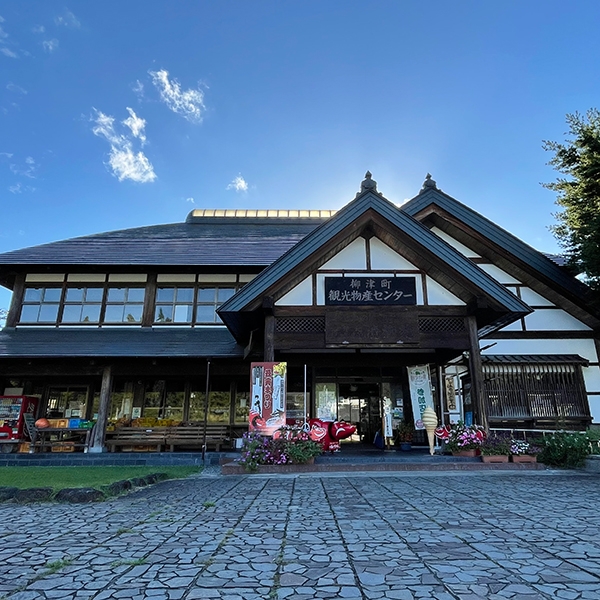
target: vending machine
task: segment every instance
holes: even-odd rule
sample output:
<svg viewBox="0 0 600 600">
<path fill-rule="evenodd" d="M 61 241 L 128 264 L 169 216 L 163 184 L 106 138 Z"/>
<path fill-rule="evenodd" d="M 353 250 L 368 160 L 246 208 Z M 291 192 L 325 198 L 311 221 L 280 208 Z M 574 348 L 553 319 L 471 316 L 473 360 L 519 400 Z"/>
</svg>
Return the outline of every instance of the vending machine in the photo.
<svg viewBox="0 0 600 600">
<path fill-rule="evenodd" d="M 27 438 L 27 433 L 25 430 L 25 420 L 24 415 L 29 414 L 35 417 L 38 406 L 38 398 L 25 396 L 0 396 L 0 451 L 5 452 L 10 452 L 15 449 L 18 442 Z"/>
</svg>

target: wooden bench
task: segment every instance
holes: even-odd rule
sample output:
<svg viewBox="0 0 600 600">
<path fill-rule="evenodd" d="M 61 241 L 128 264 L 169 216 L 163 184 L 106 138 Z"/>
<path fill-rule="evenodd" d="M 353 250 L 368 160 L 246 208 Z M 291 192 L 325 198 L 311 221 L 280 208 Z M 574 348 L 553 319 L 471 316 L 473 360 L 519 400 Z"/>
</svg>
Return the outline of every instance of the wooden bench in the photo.
<svg viewBox="0 0 600 600">
<path fill-rule="evenodd" d="M 181 426 L 169 428 L 166 438 L 166 444 L 169 448 L 170 452 L 173 452 L 176 446 L 202 448 L 204 441 L 204 425 L 199 426 Z M 218 452 L 221 446 L 228 440 L 228 426 L 220 425 L 206 425 L 206 448 L 213 448 Z"/>
<path fill-rule="evenodd" d="M 115 452 L 118 447 L 129 448 L 133 451 L 147 451 L 154 448 L 159 453 L 166 444 L 166 439 L 167 433 L 170 428 L 164 427 L 121 427 L 112 431 L 108 431 L 106 435 L 106 444 L 110 452 Z"/>
</svg>

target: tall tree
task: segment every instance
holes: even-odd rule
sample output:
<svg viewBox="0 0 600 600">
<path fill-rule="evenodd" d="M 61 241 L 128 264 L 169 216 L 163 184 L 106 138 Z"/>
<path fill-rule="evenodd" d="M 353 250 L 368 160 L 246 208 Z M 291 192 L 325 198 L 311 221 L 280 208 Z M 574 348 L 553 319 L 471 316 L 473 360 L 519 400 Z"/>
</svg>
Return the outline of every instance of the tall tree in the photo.
<svg viewBox="0 0 600 600">
<path fill-rule="evenodd" d="M 596 291 L 600 291 L 600 110 L 591 109 L 584 115 L 577 113 L 567 115 L 568 133 L 572 137 L 564 143 L 544 141 L 543 146 L 545 150 L 553 152 L 555 156 L 547 163 L 567 177 L 559 177 L 555 182 L 542 185 L 558 194 L 556 202 L 563 210 L 554 215 L 559 223 L 552 227 L 552 231 L 565 251 L 571 267 L 578 274 L 583 274 L 586 282 Z"/>
</svg>

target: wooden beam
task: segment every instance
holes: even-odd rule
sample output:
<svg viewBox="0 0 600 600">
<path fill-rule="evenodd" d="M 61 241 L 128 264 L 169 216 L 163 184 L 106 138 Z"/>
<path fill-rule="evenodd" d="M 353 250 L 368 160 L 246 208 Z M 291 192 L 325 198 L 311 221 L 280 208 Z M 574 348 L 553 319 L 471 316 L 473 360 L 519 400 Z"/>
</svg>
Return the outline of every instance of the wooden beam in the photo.
<svg viewBox="0 0 600 600">
<path fill-rule="evenodd" d="M 100 453 L 105 451 L 104 442 L 105 435 L 108 418 L 110 403 L 110 397 L 112 385 L 112 366 L 109 365 L 104 368 L 102 376 L 102 381 L 100 393 L 100 401 L 97 420 L 93 432 L 92 442 L 88 452 L 92 453 Z"/>
<path fill-rule="evenodd" d="M 471 378 L 471 388 L 472 400 L 474 408 L 474 421 L 481 425 L 487 430 L 488 426 L 487 414 L 483 404 L 483 375 L 481 357 L 479 345 L 477 322 L 475 316 L 468 316 L 467 323 L 470 344 L 469 351 L 469 367 Z"/>
</svg>

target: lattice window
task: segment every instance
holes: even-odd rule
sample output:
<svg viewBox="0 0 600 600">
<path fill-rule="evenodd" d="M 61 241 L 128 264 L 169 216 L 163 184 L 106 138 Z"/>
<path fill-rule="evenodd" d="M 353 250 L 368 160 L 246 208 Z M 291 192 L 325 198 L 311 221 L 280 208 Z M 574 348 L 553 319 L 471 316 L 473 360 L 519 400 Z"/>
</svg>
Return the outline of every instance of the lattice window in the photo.
<svg viewBox="0 0 600 600">
<path fill-rule="evenodd" d="M 276 323 L 276 331 L 280 333 L 322 333 L 325 329 L 325 321 L 324 317 L 292 317 L 290 318 L 277 318 Z"/>
<path fill-rule="evenodd" d="M 484 396 L 490 418 L 544 419 L 585 418 L 589 417 L 589 405 L 587 400 L 581 366 L 572 364 L 484 364 L 483 368 L 484 380 Z"/>
<path fill-rule="evenodd" d="M 453 333 L 465 331 L 465 326 L 464 319 L 460 317 L 424 317 L 419 319 L 419 330 L 424 333 Z"/>
</svg>

